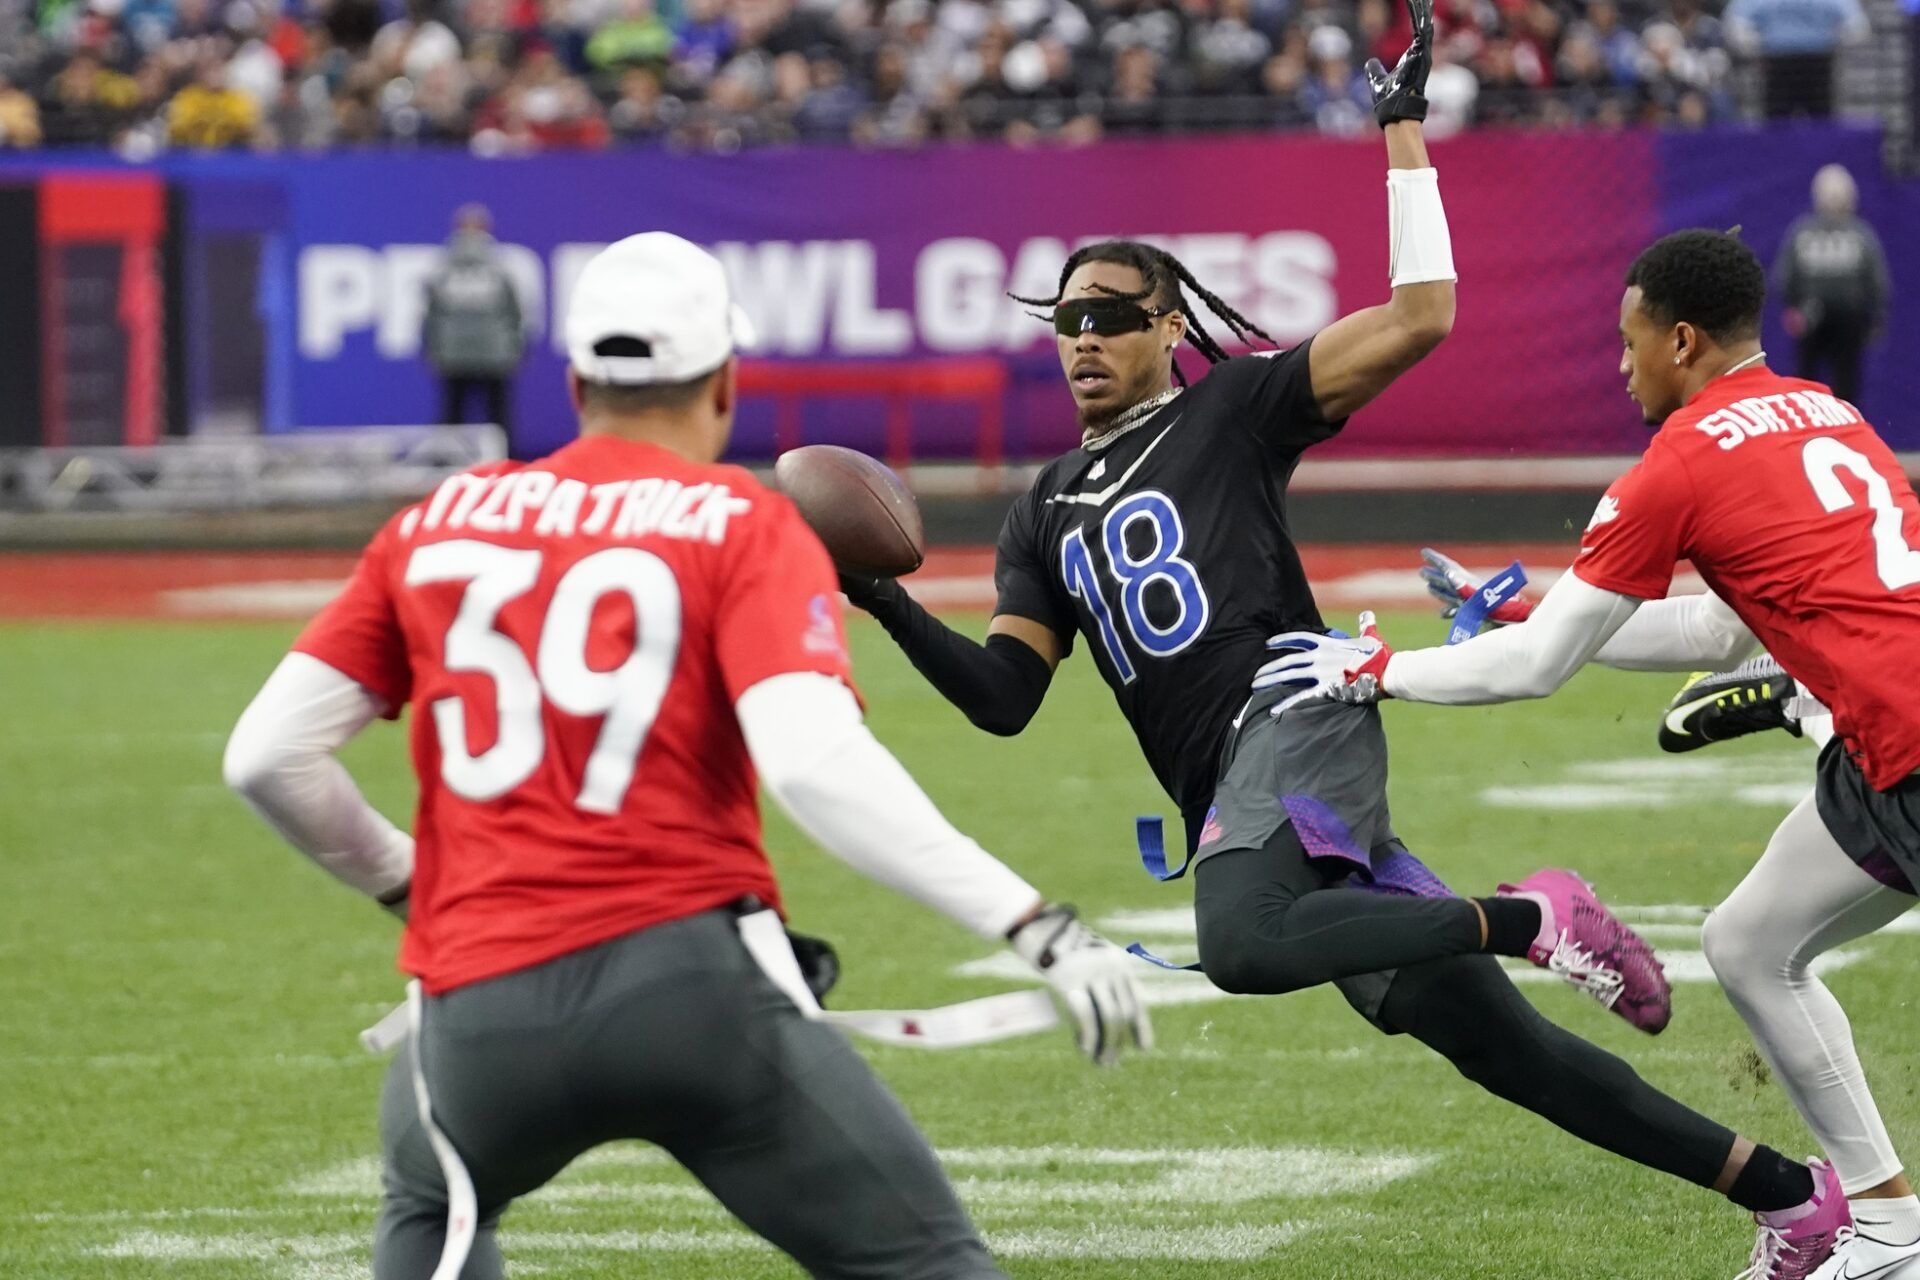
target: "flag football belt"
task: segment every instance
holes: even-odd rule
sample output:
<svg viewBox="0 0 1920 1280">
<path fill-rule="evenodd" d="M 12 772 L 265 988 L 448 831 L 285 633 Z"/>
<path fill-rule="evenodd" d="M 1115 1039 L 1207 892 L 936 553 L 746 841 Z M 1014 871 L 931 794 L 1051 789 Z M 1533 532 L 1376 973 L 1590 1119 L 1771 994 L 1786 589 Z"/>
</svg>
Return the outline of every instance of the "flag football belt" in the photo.
<svg viewBox="0 0 1920 1280">
<path fill-rule="evenodd" d="M 1519 593 L 1528 580 L 1520 561 L 1515 560 L 1509 566 L 1473 592 L 1462 604 L 1454 616 L 1446 644 L 1455 645 L 1477 635 L 1488 616 Z M 1164 882 L 1182 878 L 1193 864 L 1193 853 L 1189 853 L 1177 868 L 1169 868 L 1165 843 L 1164 820 L 1158 816 L 1136 817 L 1136 844 L 1140 859 L 1146 871 L 1157 880 Z M 1159 967 L 1172 970 L 1198 971 L 1199 965 L 1177 965 L 1156 956 L 1137 941 L 1127 947 L 1128 952 Z"/>
<path fill-rule="evenodd" d="M 1456 645 L 1475 636 L 1490 614 L 1519 593 L 1528 580 L 1520 560 L 1515 560 L 1503 571 L 1479 587 L 1463 602 L 1453 618 L 1446 645 Z"/>
<path fill-rule="evenodd" d="M 965 1048 L 1050 1030 L 1059 1025 L 1059 1014 L 1050 995 L 1040 988 L 1009 992 L 924 1010 L 825 1010 L 807 985 L 778 913 L 768 908 L 735 917 L 743 944 L 758 966 L 807 1018 L 827 1023 L 881 1043 L 936 1049 Z M 397 1048 L 412 1032 L 411 998 L 359 1035 L 369 1053 L 382 1054 Z"/>
</svg>

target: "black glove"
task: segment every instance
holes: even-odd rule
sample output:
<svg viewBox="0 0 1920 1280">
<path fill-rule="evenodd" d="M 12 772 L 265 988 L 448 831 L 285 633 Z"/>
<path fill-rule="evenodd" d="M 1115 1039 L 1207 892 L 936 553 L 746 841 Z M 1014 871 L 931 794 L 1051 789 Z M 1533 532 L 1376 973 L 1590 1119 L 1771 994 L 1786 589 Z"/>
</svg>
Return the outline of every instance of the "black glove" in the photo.
<svg viewBox="0 0 1920 1280">
<path fill-rule="evenodd" d="M 841 570 L 838 575 L 840 588 L 851 604 L 871 614 L 877 614 L 888 604 L 894 601 L 901 592 L 897 580 L 863 573 Z"/>
<path fill-rule="evenodd" d="M 836 951 L 827 941 L 787 929 L 787 935 L 806 984 L 816 1000 L 824 1006 L 826 996 L 838 982 L 840 975 L 840 965 Z"/>
<path fill-rule="evenodd" d="M 1397 121 L 1424 121 L 1429 110 L 1425 90 L 1431 68 L 1434 37 L 1434 17 L 1433 0 L 1406 0 L 1412 21 L 1413 41 L 1390 73 L 1376 57 L 1368 60 L 1365 70 L 1373 99 L 1376 119 L 1382 128 Z"/>
</svg>

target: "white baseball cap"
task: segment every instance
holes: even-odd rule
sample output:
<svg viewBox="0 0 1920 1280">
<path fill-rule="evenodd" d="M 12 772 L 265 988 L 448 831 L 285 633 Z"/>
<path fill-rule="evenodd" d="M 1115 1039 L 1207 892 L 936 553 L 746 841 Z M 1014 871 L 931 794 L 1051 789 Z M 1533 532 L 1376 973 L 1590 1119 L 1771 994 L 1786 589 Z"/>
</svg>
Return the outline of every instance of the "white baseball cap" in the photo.
<svg viewBox="0 0 1920 1280">
<path fill-rule="evenodd" d="M 671 233 L 649 232 L 621 239 L 590 259 L 575 282 L 564 325 L 570 366 L 590 383 L 629 385 L 686 382 L 712 372 L 737 350 L 755 341 L 751 322 L 733 300 L 722 263 L 700 247 Z M 644 343 L 647 354 L 602 354 L 596 349 L 612 338 Z"/>
</svg>

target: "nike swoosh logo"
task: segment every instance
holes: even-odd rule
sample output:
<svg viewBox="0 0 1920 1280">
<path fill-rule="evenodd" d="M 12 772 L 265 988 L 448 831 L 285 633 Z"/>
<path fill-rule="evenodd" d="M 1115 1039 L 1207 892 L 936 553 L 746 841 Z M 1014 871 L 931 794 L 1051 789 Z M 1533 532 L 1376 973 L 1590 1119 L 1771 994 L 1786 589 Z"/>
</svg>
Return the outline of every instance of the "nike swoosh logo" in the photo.
<svg viewBox="0 0 1920 1280">
<path fill-rule="evenodd" d="M 1679 736 L 1691 736 L 1683 726 L 1686 718 L 1695 710 L 1713 703 L 1727 691 L 1722 690 L 1717 693 L 1707 695 L 1693 700 L 1674 708 L 1667 713 L 1664 723 L 1666 728 L 1672 733 Z"/>
<path fill-rule="evenodd" d="M 1096 491 L 1083 491 L 1079 493 L 1055 495 L 1049 499 L 1049 503 L 1079 504 L 1095 506 L 1103 505 L 1121 490 L 1153 451 L 1179 421 L 1181 415 L 1177 415 L 1170 421 L 1118 479 L 1103 489 Z"/>
<path fill-rule="evenodd" d="M 1867 1271 L 1854 1271 L 1850 1260 L 1846 1266 L 1841 1280 L 1869 1280 L 1873 1277 L 1885 1274 L 1893 1270 L 1916 1262 L 1916 1257 L 1910 1254 Z"/>
</svg>

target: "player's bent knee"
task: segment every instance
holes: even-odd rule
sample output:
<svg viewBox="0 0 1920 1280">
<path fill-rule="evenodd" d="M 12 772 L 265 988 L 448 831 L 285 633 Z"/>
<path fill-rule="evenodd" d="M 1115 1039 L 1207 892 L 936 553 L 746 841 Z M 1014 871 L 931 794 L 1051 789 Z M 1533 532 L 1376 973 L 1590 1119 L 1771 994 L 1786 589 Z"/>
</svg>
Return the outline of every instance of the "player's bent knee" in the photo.
<svg viewBox="0 0 1920 1280">
<path fill-rule="evenodd" d="M 1233 994 L 1250 994 L 1249 985 L 1253 975 L 1243 934 L 1237 922 L 1202 917 L 1198 921 L 1196 933 L 1200 965 L 1207 979 L 1220 990 Z"/>
<path fill-rule="evenodd" d="M 1767 948 L 1761 941 L 1762 933 L 1754 922 L 1744 919 L 1737 911 L 1729 911 L 1724 904 L 1707 915 L 1701 930 L 1702 951 L 1716 977 L 1724 988 L 1737 989 L 1761 978 L 1764 973 L 1778 971 L 1778 959 L 1769 957 Z"/>
<path fill-rule="evenodd" d="M 1239 920 L 1229 919 L 1203 925 L 1198 929 L 1199 957 L 1203 972 L 1216 988 L 1231 994 L 1284 994 L 1324 982 L 1324 976 L 1304 973 L 1290 961 L 1286 945 L 1262 938 Z"/>
</svg>

